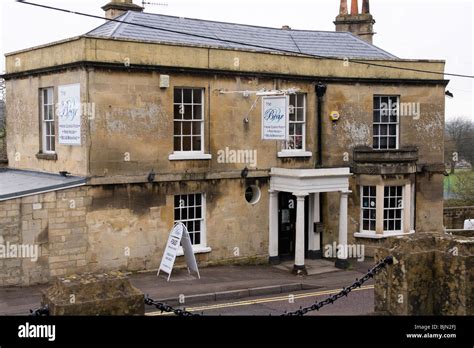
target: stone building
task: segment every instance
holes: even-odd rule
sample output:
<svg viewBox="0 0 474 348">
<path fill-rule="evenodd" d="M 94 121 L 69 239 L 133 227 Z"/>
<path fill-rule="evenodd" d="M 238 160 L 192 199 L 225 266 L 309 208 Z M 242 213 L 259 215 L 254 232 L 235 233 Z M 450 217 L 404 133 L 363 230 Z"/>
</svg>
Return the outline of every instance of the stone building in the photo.
<svg viewBox="0 0 474 348">
<path fill-rule="evenodd" d="M 445 86 L 444 61 L 401 59 L 367 42 L 367 32 L 368 0 L 361 16 L 355 6 L 349 16 L 344 0 L 336 23 L 338 31 L 332 32 L 270 28 L 149 14 L 127 1 L 106 4 L 107 17 L 118 15 L 119 22 L 108 22 L 82 36 L 6 54 L 7 74 L 7 128 L 9 169 L 0 173 L 0 244 L 37 245 L 40 250 L 38 259 L 0 257 L 0 284 L 29 284 L 76 272 L 122 270 L 132 271 L 158 269 L 170 229 L 176 220 L 186 222 L 200 264 L 294 260 L 296 273 L 305 273 L 305 259 L 327 257 L 326 247 L 337 243 L 343 252 L 350 245 L 366 245 L 366 255 L 385 237 L 443 230 L 443 142 Z M 287 140 L 262 140 L 262 99 L 271 104 L 271 95 L 289 103 Z M 349 253 L 337 254 L 339 266 L 344 267 Z"/>
</svg>

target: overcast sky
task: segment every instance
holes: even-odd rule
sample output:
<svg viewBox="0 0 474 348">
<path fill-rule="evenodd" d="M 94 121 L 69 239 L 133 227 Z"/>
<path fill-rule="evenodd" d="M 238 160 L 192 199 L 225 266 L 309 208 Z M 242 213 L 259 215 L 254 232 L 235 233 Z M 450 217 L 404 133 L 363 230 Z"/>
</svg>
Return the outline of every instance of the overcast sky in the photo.
<svg viewBox="0 0 474 348">
<path fill-rule="evenodd" d="M 472 0 L 371 0 L 371 12 L 376 20 L 374 44 L 401 58 L 430 59 L 439 59 L 446 60 L 446 72 L 474 75 L 473 21 L 474 11 Z M 168 6 L 147 6 L 146 11 L 170 15 L 273 27 L 288 25 L 294 29 L 335 30 L 333 22 L 339 10 L 339 0 L 186 0 L 154 0 L 154 2 L 166 3 Z M 0 72 L 4 72 L 4 57 L 5 53 L 83 34 L 102 24 L 102 20 L 89 18 L 52 11 L 18 3 L 13 0 L 0 0 L 1 22 L 0 49 Z M 446 99 L 446 117 L 464 116 L 474 120 L 474 106 L 472 102 L 474 91 L 474 79 L 451 78 L 447 89 L 454 93 L 454 99 Z M 109 0 L 31 0 L 29 1 L 97 15 L 103 15 L 101 8 Z M 141 0 L 133 0 L 137 4 L 141 4 Z"/>
</svg>

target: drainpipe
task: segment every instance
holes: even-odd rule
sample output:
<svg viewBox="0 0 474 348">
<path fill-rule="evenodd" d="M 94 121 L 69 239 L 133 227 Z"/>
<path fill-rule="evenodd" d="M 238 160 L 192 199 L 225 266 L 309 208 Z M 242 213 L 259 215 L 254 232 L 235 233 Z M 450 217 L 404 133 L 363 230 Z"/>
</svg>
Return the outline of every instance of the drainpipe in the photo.
<svg viewBox="0 0 474 348">
<path fill-rule="evenodd" d="M 317 97 L 317 154 L 316 167 L 322 167 L 322 104 L 324 95 L 326 94 L 327 87 L 328 86 L 319 81 L 315 88 Z"/>
<path fill-rule="evenodd" d="M 317 143 L 317 153 L 316 168 L 322 167 L 322 108 L 323 98 L 326 93 L 327 87 L 328 86 L 319 81 L 315 88 L 317 99 L 317 135 L 316 139 Z M 324 212 L 323 208 L 324 198 L 322 193 L 319 193 L 319 199 L 320 223 L 323 224 L 324 220 L 323 216 Z M 320 236 L 320 240 L 321 250 L 322 250 L 323 237 L 321 232 Z"/>
</svg>

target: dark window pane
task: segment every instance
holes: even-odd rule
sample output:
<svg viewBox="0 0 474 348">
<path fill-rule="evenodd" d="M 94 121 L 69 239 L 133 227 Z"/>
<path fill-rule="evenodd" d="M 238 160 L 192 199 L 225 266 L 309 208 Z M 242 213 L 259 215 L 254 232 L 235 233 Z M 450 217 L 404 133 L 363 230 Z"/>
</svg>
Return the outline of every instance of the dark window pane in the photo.
<svg viewBox="0 0 474 348">
<path fill-rule="evenodd" d="M 370 212 L 370 218 L 371 220 L 375 220 L 376 218 L 376 209 L 371 209 Z"/>
<path fill-rule="evenodd" d="M 183 102 L 186 103 L 192 103 L 192 89 L 184 89 L 183 92 Z"/>
<path fill-rule="evenodd" d="M 373 131 L 374 135 L 380 135 L 380 126 L 378 125 L 374 125 L 373 128 L 374 128 Z"/>
<path fill-rule="evenodd" d="M 181 151 L 181 137 L 174 137 L 174 151 Z"/>
<path fill-rule="evenodd" d="M 192 151 L 200 151 L 202 150 L 201 137 L 202 136 L 193 136 L 192 139 Z"/>
<path fill-rule="evenodd" d="M 379 110 L 375 110 L 374 113 L 374 121 L 375 123 L 379 123 L 380 121 L 380 112 Z"/>
<path fill-rule="evenodd" d="M 369 195 L 369 191 L 371 189 L 367 186 L 364 186 L 363 189 L 363 196 L 367 196 Z"/>
<path fill-rule="evenodd" d="M 380 98 L 378 97 L 374 97 L 374 109 L 379 109 L 380 107 Z"/>
<path fill-rule="evenodd" d="M 303 134 L 303 124 L 296 124 L 295 127 L 295 135 L 299 135 L 302 136 Z"/>
<path fill-rule="evenodd" d="M 398 219 L 402 218 L 401 217 L 401 211 L 402 210 L 398 209 L 395 211 L 395 217 Z"/>
<path fill-rule="evenodd" d="M 384 207 L 387 208 L 389 207 L 389 199 L 388 198 L 384 198 Z"/>
<path fill-rule="evenodd" d="M 390 137 L 389 140 L 389 148 L 391 149 L 395 149 L 397 147 L 396 144 L 396 138 L 394 137 Z"/>
<path fill-rule="evenodd" d="M 303 137 L 301 136 L 296 136 L 295 139 L 295 149 L 302 149 L 303 147 Z"/>
<path fill-rule="evenodd" d="M 365 219 L 369 219 L 370 215 L 370 211 L 368 209 L 364 209 L 363 212 L 363 218 Z"/>
<path fill-rule="evenodd" d="M 376 223 L 375 220 L 371 220 L 370 223 L 370 229 L 371 231 L 375 231 L 376 227 Z"/>
<path fill-rule="evenodd" d="M 187 220 L 188 218 L 187 209 L 181 209 L 181 219 L 183 220 Z"/>
<path fill-rule="evenodd" d="M 394 198 L 390 198 L 390 206 L 388 206 L 392 208 L 397 207 L 396 203 L 396 199 Z"/>
<path fill-rule="evenodd" d="M 174 89 L 174 103 L 177 104 L 181 103 L 182 101 L 182 89 Z"/>
<path fill-rule="evenodd" d="M 189 195 L 188 204 L 190 206 L 194 206 L 195 204 L 195 195 Z"/>
<path fill-rule="evenodd" d="M 397 189 L 395 186 L 391 186 L 390 189 L 390 194 L 391 196 L 395 196 L 397 191 L 396 189 Z"/>
<path fill-rule="evenodd" d="M 202 104 L 202 97 L 203 91 L 200 89 L 194 89 L 193 94 L 193 103 L 196 104 Z"/>
<path fill-rule="evenodd" d="M 395 223 L 395 230 L 401 230 L 401 222 L 400 220 L 396 220 Z"/>
<path fill-rule="evenodd" d="M 370 186 L 370 194 L 371 196 L 375 196 L 376 194 L 376 187 L 374 186 Z"/>
<path fill-rule="evenodd" d="M 181 122 L 177 121 L 175 121 L 174 124 L 174 135 L 181 135 Z"/>
<path fill-rule="evenodd" d="M 384 223 L 384 230 L 386 230 L 387 232 L 388 228 L 388 220 L 385 220 Z"/>
<path fill-rule="evenodd" d="M 379 139 L 378 137 L 374 137 L 373 140 L 373 148 L 375 149 L 379 149 Z"/>
<path fill-rule="evenodd" d="M 182 122 L 182 135 L 191 135 L 191 122 Z"/>
<path fill-rule="evenodd" d="M 203 203 L 201 203 L 202 199 L 200 198 L 202 197 L 200 194 L 196 196 L 196 205 L 200 205 L 199 206 Z"/>
<path fill-rule="evenodd" d="M 389 128 L 389 135 L 395 135 L 398 133 L 396 132 L 397 126 L 395 125 L 390 125 Z"/>
<path fill-rule="evenodd" d="M 202 122 L 192 122 L 192 134 L 195 135 L 201 135 L 201 128 Z"/>
<path fill-rule="evenodd" d="M 384 138 L 380 138 L 380 142 L 379 147 L 381 149 L 385 149 L 389 148 L 386 146 L 388 146 L 387 142 L 387 138 L 383 137 Z"/>
<path fill-rule="evenodd" d="M 194 245 L 199 245 L 201 242 L 200 233 L 197 233 L 195 234 Z"/>
<path fill-rule="evenodd" d="M 388 132 L 387 126 L 388 125 L 380 125 L 380 135 L 387 135 L 387 130 Z"/>
<path fill-rule="evenodd" d="M 368 208 L 369 206 L 369 199 L 367 198 L 363 198 L 363 206 L 364 208 Z"/>
<path fill-rule="evenodd" d="M 201 120 L 203 119 L 202 110 L 202 106 L 200 105 L 194 105 L 193 108 L 193 119 L 196 120 Z"/>
<path fill-rule="evenodd" d="M 202 217 L 202 211 L 200 207 L 196 207 L 195 212 L 195 218 L 197 219 L 201 219 Z"/>
<path fill-rule="evenodd" d="M 363 220 L 363 229 L 365 230 L 369 230 L 370 227 L 369 222 L 368 220 Z"/>
<path fill-rule="evenodd" d="M 180 112 L 181 108 L 180 109 L 180 105 L 174 105 L 174 119 L 180 120 L 184 117 L 183 116 Z"/>
<path fill-rule="evenodd" d="M 183 142 L 183 146 L 182 151 L 191 151 L 191 138 L 190 136 L 186 136 L 182 138 Z"/>
<path fill-rule="evenodd" d="M 296 96 L 297 95 L 294 94 L 290 95 L 289 100 L 289 104 L 294 107 L 296 107 Z"/>
<path fill-rule="evenodd" d="M 389 230 L 392 231 L 394 230 L 394 222 L 395 221 L 391 220 L 389 222 Z"/>
<path fill-rule="evenodd" d="M 297 121 L 303 122 L 305 118 L 304 111 L 305 111 L 304 108 L 298 108 L 296 111 L 297 117 Z"/>
<path fill-rule="evenodd" d="M 190 105 L 184 105 L 184 113 L 183 118 L 186 120 L 192 120 L 192 106 Z"/>
</svg>

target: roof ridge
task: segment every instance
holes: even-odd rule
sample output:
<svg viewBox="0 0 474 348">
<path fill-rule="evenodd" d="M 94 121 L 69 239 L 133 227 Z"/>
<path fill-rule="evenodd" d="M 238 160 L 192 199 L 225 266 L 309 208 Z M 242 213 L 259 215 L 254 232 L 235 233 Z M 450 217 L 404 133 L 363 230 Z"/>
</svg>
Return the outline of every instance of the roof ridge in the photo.
<svg viewBox="0 0 474 348">
<path fill-rule="evenodd" d="M 121 26 L 125 24 L 126 23 L 114 22 L 117 24 L 111 34 L 112 38 L 116 34 L 121 27 Z M 121 18 L 122 21 L 126 21 L 126 20 L 133 11 L 127 11 L 126 13 L 116 18 Z"/>
<path fill-rule="evenodd" d="M 194 18 L 179 16 L 168 15 L 155 13 L 129 11 L 127 12 L 132 12 L 137 15 L 142 15 L 159 16 L 178 19 L 182 19 L 203 22 L 209 22 L 221 24 L 227 24 L 258 28 L 268 29 L 282 31 L 306 32 L 318 32 L 338 34 L 348 33 L 346 32 L 339 32 L 327 30 L 323 30 L 301 29 L 294 29 L 286 30 L 276 27 L 262 26 L 242 23 L 230 22 L 211 20 L 198 18 Z"/>
<path fill-rule="evenodd" d="M 398 57 L 391 53 L 387 51 L 386 51 L 379 47 L 366 41 L 362 39 L 358 36 L 350 32 L 345 32 L 349 34 L 357 40 L 358 40 L 367 46 L 374 48 L 388 55 L 398 59 Z"/>
</svg>

